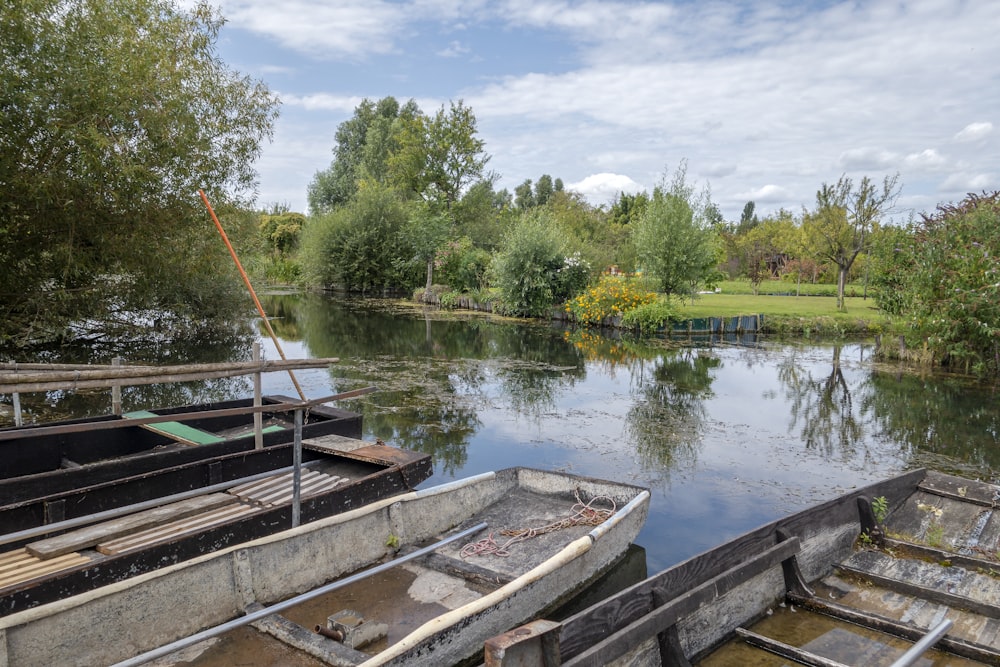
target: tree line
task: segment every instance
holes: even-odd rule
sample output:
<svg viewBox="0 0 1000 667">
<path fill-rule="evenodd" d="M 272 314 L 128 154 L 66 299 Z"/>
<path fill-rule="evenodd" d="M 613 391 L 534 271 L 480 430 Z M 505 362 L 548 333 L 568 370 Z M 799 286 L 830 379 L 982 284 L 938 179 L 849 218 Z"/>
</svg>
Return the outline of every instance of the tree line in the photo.
<svg viewBox="0 0 1000 667">
<path fill-rule="evenodd" d="M 656 296 L 628 293 L 629 308 L 653 308 L 650 319 L 670 317 L 670 304 L 728 279 L 747 280 L 755 289 L 765 280 L 833 283 L 842 308 L 847 283 L 862 279 L 879 306 L 906 323 L 906 336 L 940 350 L 938 358 L 986 373 L 1000 369 L 997 258 L 1000 247 L 996 194 L 973 195 L 900 225 L 886 224 L 901 190 L 898 175 L 821 183 L 812 206 L 758 216 L 754 202 L 747 202 L 738 221 L 725 221 L 708 188 L 689 184 L 685 160 L 666 172 L 652 192 L 622 193 L 607 205 L 594 206 L 548 173 L 501 190 L 472 109 L 459 99 L 428 111 L 390 96 L 364 100 L 334 133 L 331 163 L 308 183 L 309 212 L 253 208 L 256 175 L 251 167 L 278 114 L 278 99 L 264 84 L 236 72 L 218 57 L 215 45 L 224 19 L 204 2 L 184 11 L 171 0 L 23 0 L 0 8 L 0 81 L 0 238 L 0 342 L 9 346 L 70 338 L 101 339 L 155 333 L 167 337 L 222 332 L 244 303 L 219 240 L 210 234 L 196 191 L 205 189 L 258 280 L 377 293 L 395 289 L 442 301 L 467 292 L 510 314 L 537 316 L 564 304 L 623 313 L 613 283 L 641 275 L 641 288 Z"/>
</svg>

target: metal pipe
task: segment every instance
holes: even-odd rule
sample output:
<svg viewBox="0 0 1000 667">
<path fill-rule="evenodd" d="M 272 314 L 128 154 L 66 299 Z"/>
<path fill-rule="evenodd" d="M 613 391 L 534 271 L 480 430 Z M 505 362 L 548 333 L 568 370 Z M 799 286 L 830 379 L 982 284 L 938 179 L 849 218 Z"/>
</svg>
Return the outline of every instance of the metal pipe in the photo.
<svg viewBox="0 0 1000 667">
<path fill-rule="evenodd" d="M 236 628 L 252 623 L 307 601 L 382 572 L 405 562 L 415 559 L 452 542 L 465 538 L 486 528 L 488 524 L 484 522 L 407 555 L 339 580 L 238 618 L 120 662 L 116 663 L 111 667 L 135 667 L 208 639 L 218 636 Z"/>
<path fill-rule="evenodd" d="M 238 485 L 255 481 L 269 477 L 294 471 L 294 465 L 250 475 L 249 476 L 195 489 L 109 510 L 19 531 L 0 536 L 0 545 L 86 525 L 153 508 L 205 494 L 224 490 Z M 305 467 L 318 465 L 322 458 L 301 464 Z"/>
<path fill-rule="evenodd" d="M 303 410 L 296 410 L 294 414 L 293 464 L 293 475 L 292 524 L 293 529 L 300 525 L 301 511 L 301 477 L 302 455 L 302 434 Z"/>
<path fill-rule="evenodd" d="M 342 642 L 344 638 L 343 633 L 337 630 L 328 628 L 317 624 L 314 629 L 314 632 L 323 636 L 339 642 Z"/>
<path fill-rule="evenodd" d="M 928 650 L 944 636 L 953 624 L 953 620 L 945 618 L 926 634 L 889 667 L 909 667 L 915 664 L 921 657 Z"/>
</svg>

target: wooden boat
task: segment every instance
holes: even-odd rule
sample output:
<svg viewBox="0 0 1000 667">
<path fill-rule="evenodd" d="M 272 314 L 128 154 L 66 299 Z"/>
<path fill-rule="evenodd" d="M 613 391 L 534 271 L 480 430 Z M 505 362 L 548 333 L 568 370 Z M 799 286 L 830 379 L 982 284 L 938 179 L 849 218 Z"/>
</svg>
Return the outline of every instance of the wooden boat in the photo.
<svg viewBox="0 0 1000 667">
<path fill-rule="evenodd" d="M 220 455 L 8 504 L 0 508 L 4 536 L 0 534 L 0 615 L 14 613 L 294 526 L 293 477 L 294 449 L 292 442 Z M 298 521 L 309 522 L 408 491 L 431 475 L 431 456 L 335 435 L 328 435 L 302 440 Z M 57 507 L 59 520 L 51 521 Z"/>
<path fill-rule="evenodd" d="M 485 653 L 487 665 L 541 664 L 552 665 L 781 665 L 793 662 L 823 666 L 932 664 L 930 656 L 919 656 L 935 643 L 934 665 L 1000 664 L 1000 516 L 996 511 L 1000 486 L 919 470 L 856 491 L 762 527 L 661 572 L 559 623 L 540 620 L 488 640 Z"/>
<path fill-rule="evenodd" d="M 239 624 L 249 623 L 333 664 L 450 665 L 475 655 L 487 637 L 534 617 L 577 591 L 621 557 L 642 526 L 648 511 L 649 492 L 638 487 L 559 473 L 512 468 L 401 495 L 247 543 L 240 544 L 108 586 L 0 618 L 0 664 L 138 664 L 155 656 L 145 652 L 168 653 Z M 364 582 L 372 564 L 395 558 L 376 569 L 391 572 L 411 595 L 391 595 L 377 604 L 385 582 Z M 326 625 L 331 614 L 342 620 L 347 630 L 343 643 L 312 631 L 314 625 Z M 366 652 L 354 630 L 378 628 L 384 622 L 388 638 Z M 508 555 L 482 552 L 492 538 Z M 515 531 L 513 543 L 503 530 Z M 518 532 L 533 528 L 536 534 Z"/>
<path fill-rule="evenodd" d="M 0 458 L 5 462 L 0 471 L 0 506 L 46 493 L 53 493 L 215 456 L 250 450 L 255 447 L 251 399 L 229 401 L 130 413 L 123 416 L 111 415 L 0 429 Z M 354 438 L 361 438 L 361 418 L 359 414 L 323 405 L 311 406 L 303 422 L 302 438 L 333 434 Z M 263 447 L 290 442 L 293 436 L 293 416 L 290 411 L 263 411 Z M 264 396 L 263 406 L 291 404 L 296 400 L 283 396 Z M 154 416 L 175 416 L 178 420 L 149 424 L 147 419 Z M 189 419 L 186 415 L 205 413 L 201 418 Z"/>
</svg>

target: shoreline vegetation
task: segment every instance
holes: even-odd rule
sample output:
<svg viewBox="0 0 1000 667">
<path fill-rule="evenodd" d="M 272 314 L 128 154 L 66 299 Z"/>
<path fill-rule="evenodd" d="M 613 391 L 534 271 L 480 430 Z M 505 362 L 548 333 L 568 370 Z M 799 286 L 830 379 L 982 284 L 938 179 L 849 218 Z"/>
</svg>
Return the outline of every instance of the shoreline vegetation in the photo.
<svg viewBox="0 0 1000 667">
<path fill-rule="evenodd" d="M 898 320 L 879 310 L 871 297 L 865 298 L 863 286 L 850 285 L 846 291 L 845 310 L 837 309 L 835 285 L 816 284 L 800 285 L 779 281 L 761 284 L 755 296 L 748 282 L 741 281 L 726 281 L 720 284 L 719 291 L 699 293 L 694 298 L 674 299 L 672 304 L 675 314 L 670 325 L 659 331 L 676 330 L 682 322 L 712 318 L 760 317 L 761 326 L 757 333 L 773 335 L 818 336 L 880 336 L 894 333 Z M 414 300 L 445 308 L 459 308 L 494 312 L 490 300 L 477 300 L 476 294 L 462 295 L 434 290 L 428 299 L 421 288 L 413 295 Z M 554 309 L 553 319 L 572 321 L 573 317 L 561 309 Z M 623 328 L 619 318 L 608 317 L 602 327 Z"/>
<path fill-rule="evenodd" d="M 901 361 L 925 368 L 936 365 L 938 361 L 927 346 L 908 346 L 904 335 L 902 319 L 887 314 L 879 309 L 862 285 L 849 285 L 845 292 L 845 309 L 837 309 L 836 286 L 823 284 L 796 285 L 778 280 L 761 284 L 756 295 L 745 281 L 727 281 L 720 284 L 719 291 L 698 293 L 693 299 L 688 298 L 674 301 L 675 317 L 655 334 L 673 337 L 686 336 L 684 323 L 715 318 L 727 320 L 751 318 L 761 323 L 755 333 L 782 337 L 823 338 L 871 338 L 876 345 L 875 358 L 880 361 Z M 491 300 L 477 301 L 474 295 L 459 295 L 434 289 L 428 299 L 421 288 L 412 295 L 413 302 L 445 308 L 495 312 Z M 598 328 L 628 330 L 619 317 L 608 317 Z M 574 317 L 563 308 L 553 308 L 552 319 L 572 322 Z M 950 373 L 962 370 L 951 368 Z"/>
</svg>

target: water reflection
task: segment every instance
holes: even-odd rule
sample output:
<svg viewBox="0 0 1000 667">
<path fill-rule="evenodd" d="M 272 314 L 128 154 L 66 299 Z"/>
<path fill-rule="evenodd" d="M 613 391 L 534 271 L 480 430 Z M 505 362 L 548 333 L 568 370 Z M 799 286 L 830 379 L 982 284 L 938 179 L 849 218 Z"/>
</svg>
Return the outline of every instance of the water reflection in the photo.
<svg viewBox="0 0 1000 667">
<path fill-rule="evenodd" d="M 549 468 L 643 484 L 654 489 L 650 518 L 641 538 L 653 571 L 767 521 L 867 482 L 922 465 L 983 477 L 1000 469 L 1000 416 L 995 388 L 953 378 L 918 375 L 872 364 L 865 344 L 843 342 L 794 344 L 752 340 L 646 341 L 475 313 L 432 310 L 401 301 L 354 301 L 314 295 L 271 295 L 263 302 L 289 356 L 338 357 L 342 361 L 330 368 L 296 372 L 308 394 L 316 397 L 374 384 L 380 391 L 340 406 L 363 413 L 365 437 L 432 454 L 436 472 L 427 484 L 514 465 Z M 248 396 L 251 388 L 244 379 L 129 389 L 127 401 L 144 407 Z M 261 338 L 267 359 L 277 356 L 257 322 L 257 331 L 224 345 L 198 341 L 144 358 L 161 363 L 248 359 L 251 340 Z M 107 412 L 108 392 L 31 398 L 59 405 L 60 415 Z M 104 353 L 49 351 L 49 360 L 107 362 Z M 296 394 L 285 374 L 265 374 L 265 392 Z"/>
</svg>

